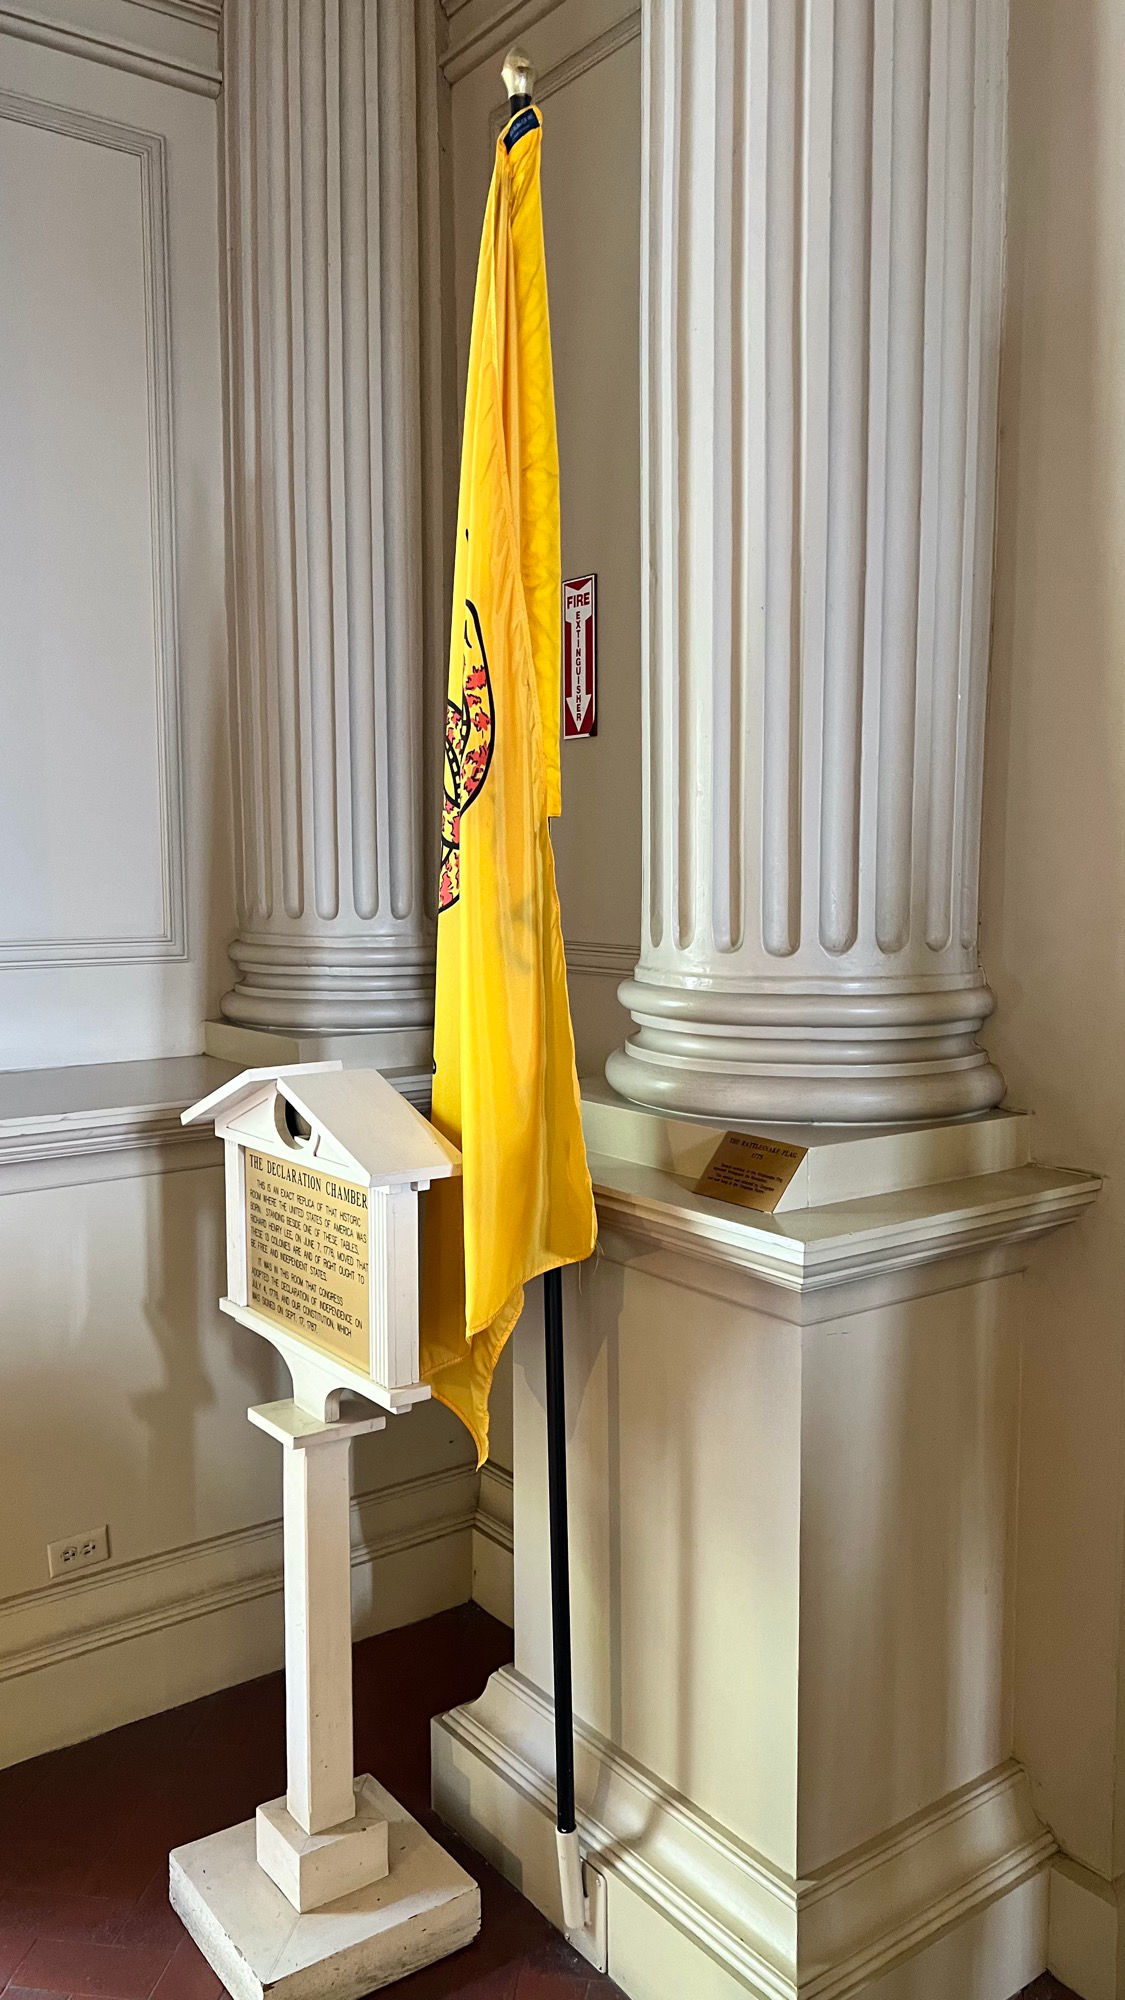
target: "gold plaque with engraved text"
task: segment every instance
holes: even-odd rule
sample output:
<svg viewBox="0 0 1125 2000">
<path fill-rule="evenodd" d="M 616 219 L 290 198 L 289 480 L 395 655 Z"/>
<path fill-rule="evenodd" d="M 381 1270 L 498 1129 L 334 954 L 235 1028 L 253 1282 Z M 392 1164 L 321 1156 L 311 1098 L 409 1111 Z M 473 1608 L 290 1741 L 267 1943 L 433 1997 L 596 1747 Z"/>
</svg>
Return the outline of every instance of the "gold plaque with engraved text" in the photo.
<svg viewBox="0 0 1125 2000">
<path fill-rule="evenodd" d="M 771 1214 L 807 1154 L 807 1149 L 784 1142 L 742 1132 L 727 1132 L 696 1185 L 696 1193 Z"/>
<path fill-rule="evenodd" d="M 293 1335 L 335 1355 L 366 1375 L 370 1368 L 368 1217 L 368 1191 L 333 1174 L 249 1150 L 244 1153 L 249 1305 Z"/>
</svg>

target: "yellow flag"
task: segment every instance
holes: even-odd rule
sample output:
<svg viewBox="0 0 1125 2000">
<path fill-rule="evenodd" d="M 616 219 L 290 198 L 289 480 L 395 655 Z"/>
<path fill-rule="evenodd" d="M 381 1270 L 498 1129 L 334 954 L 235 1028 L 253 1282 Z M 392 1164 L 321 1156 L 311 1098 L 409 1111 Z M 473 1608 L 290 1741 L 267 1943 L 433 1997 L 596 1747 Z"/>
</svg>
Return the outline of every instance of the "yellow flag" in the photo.
<svg viewBox="0 0 1125 2000">
<path fill-rule="evenodd" d="M 559 697 L 561 588 L 557 450 L 540 193 L 541 114 L 532 106 L 515 114 L 500 136 L 482 235 L 470 346 L 454 579 L 438 926 L 433 1123 L 462 1150 L 462 1179 L 435 1184 L 427 1195 L 422 1298 L 422 1372 L 432 1391 L 468 1425 L 482 1463 L 488 1452 L 488 1396 L 496 1360 L 522 1308 L 524 1283 L 543 1271 L 590 1255 L 597 1226 L 584 1147 L 548 817 L 560 812 Z"/>
</svg>

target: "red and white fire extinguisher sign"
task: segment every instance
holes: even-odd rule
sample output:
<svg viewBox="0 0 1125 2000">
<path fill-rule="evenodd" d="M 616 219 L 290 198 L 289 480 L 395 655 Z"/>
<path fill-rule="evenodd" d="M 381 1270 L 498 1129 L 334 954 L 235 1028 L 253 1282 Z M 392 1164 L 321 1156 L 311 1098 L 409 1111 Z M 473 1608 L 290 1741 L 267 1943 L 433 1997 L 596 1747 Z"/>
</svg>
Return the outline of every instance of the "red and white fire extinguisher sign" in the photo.
<svg viewBox="0 0 1125 2000">
<path fill-rule="evenodd" d="M 570 739 L 593 737 L 597 732 L 596 574 L 563 581 L 563 738 Z"/>
</svg>

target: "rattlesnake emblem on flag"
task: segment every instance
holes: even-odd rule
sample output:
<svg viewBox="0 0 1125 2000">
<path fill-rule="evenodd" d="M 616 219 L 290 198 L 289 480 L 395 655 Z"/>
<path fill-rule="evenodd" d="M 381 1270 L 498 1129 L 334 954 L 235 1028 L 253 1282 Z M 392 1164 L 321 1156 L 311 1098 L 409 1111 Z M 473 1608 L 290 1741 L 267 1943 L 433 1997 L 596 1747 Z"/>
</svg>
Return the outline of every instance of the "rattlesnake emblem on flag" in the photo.
<svg viewBox="0 0 1125 2000">
<path fill-rule="evenodd" d="M 491 683 L 478 612 L 471 600 L 466 599 L 466 618 L 463 629 L 462 698 L 460 706 L 446 698 L 445 758 L 438 907 L 439 914 L 457 903 L 460 891 L 460 831 L 462 815 L 478 796 L 490 766 L 494 742 L 494 721 Z"/>
</svg>

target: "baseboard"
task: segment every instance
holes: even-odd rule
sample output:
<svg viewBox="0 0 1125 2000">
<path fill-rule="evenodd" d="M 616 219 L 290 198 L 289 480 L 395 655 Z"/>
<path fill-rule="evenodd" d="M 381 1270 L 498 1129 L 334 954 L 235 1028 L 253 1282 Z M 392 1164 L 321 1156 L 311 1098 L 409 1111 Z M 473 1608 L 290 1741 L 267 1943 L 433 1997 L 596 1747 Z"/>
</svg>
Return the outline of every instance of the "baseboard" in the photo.
<svg viewBox="0 0 1125 2000">
<path fill-rule="evenodd" d="M 935 1989 L 924 1961 L 962 1927 L 973 1929 L 972 1978 L 957 2000 L 1004 2000 L 1043 1967 L 1046 1945 L 1046 1868 L 1055 1843 L 1032 1810 L 1026 1776 L 1010 1763 L 808 1879 L 794 1881 L 592 1732 L 579 1726 L 576 1748 L 576 1778 L 582 1846 L 607 1880 L 609 1973 L 634 2000 L 657 2000 L 671 1991 L 691 1993 L 694 2000 L 844 2000 L 877 1990 L 892 2000 L 930 2000 Z M 509 1667 L 493 1676 L 481 1701 L 437 1719 L 432 1728 L 434 1806 L 556 1923 L 561 1923 L 553 1835 L 553 1721 L 550 1700 Z"/>
<path fill-rule="evenodd" d="M 282 1526 L 276 1520 L 24 1594 L 0 1604 L 0 1766 L 16 1762 L 271 1671 L 282 1666 Z M 354 1631 L 358 1638 L 406 1624 L 469 1600 L 478 1481 L 474 1468 L 466 1466 L 417 1476 L 352 1500 L 352 1570 Z"/>
<path fill-rule="evenodd" d="M 1120 2000 L 1125 1993 L 1125 1929 L 1121 1923 L 1125 1903 L 1125 1876 L 1112 1883 L 1065 1856 L 1057 1855 L 1050 1871 L 1048 1969 L 1083 2000 Z"/>
<path fill-rule="evenodd" d="M 472 1535 L 472 1595 L 474 1601 L 493 1616 L 510 1626 L 514 1624 L 513 1481 L 511 1473 L 487 1462 L 481 1470 L 479 1496 Z"/>
</svg>

